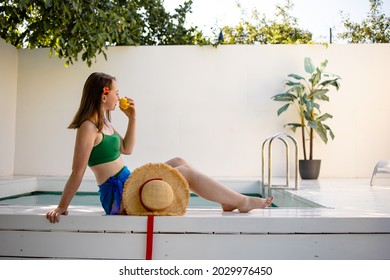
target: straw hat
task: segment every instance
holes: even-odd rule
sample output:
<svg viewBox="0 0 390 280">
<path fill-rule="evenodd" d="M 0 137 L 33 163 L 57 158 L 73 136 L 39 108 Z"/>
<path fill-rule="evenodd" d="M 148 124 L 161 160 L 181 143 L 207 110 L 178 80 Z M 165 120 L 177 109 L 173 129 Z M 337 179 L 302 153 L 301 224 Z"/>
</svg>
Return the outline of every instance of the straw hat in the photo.
<svg viewBox="0 0 390 280">
<path fill-rule="evenodd" d="M 170 216 L 185 215 L 190 193 L 188 184 L 184 177 L 175 169 L 168 165 L 163 163 L 149 163 L 138 168 L 133 171 L 129 178 L 125 183 L 122 198 L 125 209 L 128 215 L 134 215 L 143 216 L 147 215 L 166 216 Z"/>
</svg>

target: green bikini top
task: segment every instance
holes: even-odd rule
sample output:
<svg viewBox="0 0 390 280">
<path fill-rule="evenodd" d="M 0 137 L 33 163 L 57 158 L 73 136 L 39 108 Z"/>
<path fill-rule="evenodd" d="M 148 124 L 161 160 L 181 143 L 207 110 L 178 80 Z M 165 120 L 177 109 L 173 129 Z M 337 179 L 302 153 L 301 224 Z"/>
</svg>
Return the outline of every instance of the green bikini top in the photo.
<svg viewBox="0 0 390 280">
<path fill-rule="evenodd" d="M 113 161 L 117 159 L 120 155 L 120 139 L 119 135 L 115 133 L 111 135 L 109 135 L 102 133 L 102 140 L 98 145 L 94 146 L 89 157 L 88 166 L 93 166 Z"/>
</svg>

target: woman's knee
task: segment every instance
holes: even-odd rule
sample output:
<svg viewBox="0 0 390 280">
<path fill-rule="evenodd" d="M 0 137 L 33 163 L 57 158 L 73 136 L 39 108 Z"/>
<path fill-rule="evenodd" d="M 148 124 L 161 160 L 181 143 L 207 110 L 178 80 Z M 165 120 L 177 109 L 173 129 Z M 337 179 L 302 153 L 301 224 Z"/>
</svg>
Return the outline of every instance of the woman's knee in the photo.
<svg viewBox="0 0 390 280">
<path fill-rule="evenodd" d="M 174 167 L 187 181 L 190 185 L 192 183 L 193 173 L 194 173 L 190 166 L 185 164 L 184 164 Z"/>
<path fill-rule="evenodd" d="M 187 180 L 189 184 L 191 184 L 193 176 L 194 176 L 194 171 L 190 164 L 187 161 L 180 157 L 176 157 L 166 162 L 167 164 L 171 166 L 175 169 Z"/>
<path fill-rule="evenodd" d="M 171 167 L 175 167 L 189 165 L 187 161 L 180 157 L 176 157 L 172 159 L 171 159 L 165 163 L 168 163 L 166 164 L 173 166 Z"/>
</svg>

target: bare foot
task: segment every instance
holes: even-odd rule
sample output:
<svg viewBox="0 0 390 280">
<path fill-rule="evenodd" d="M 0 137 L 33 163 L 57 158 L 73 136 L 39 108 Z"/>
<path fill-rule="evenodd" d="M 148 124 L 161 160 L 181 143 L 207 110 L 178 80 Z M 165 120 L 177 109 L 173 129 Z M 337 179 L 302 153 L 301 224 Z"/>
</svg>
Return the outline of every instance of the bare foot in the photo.
<svg viewBox="0 0 390 280">
<path fill-rule="evenodd" d="M 235 210 L 236 208 L 237 210 L 237 207 L 226 204 L 221 203 L 221 204 L 223 211 L 227 211 L 230 212 Z"/>
<path fill-rule="evenodd" d="M 265 199 L 261 198 L 244 196 L 244 199 L 241 200 L 241 203 L 237 206 L 238 210 L 242 213 L 246 213 L 254 209 L 262 209 L 268 207 L 272 202 L 274 198 L 273 197 L 269 197 Z"/>
<path fill-rule="evenodd" d="M 270 197 L 266 199 L 253 197 L 245 196 L 244 195 L 241 201 L 238 206 L 234 206 L 226 204 L 221 203 L 221 204 L 223 211 L 229 211 L 227 212 L 233 211 L 237 208 L 241 213 L 245 213 L 250 211 L 251 210 L 256 209 L 260 209 L 268 207 L 272 202 L 274 197 Z"/>
</svg>

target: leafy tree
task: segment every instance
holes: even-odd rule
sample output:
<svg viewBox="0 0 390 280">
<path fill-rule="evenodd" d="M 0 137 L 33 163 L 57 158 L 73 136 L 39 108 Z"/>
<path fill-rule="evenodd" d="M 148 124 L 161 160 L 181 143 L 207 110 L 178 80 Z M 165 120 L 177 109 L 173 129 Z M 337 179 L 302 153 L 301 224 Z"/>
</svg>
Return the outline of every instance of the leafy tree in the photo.
<svg viewBox="0 0 390 280">
<path fill-rule="evenodd" d="M 382 11 L 382 6 L 383 4 L 381 0 L 369 0 L 370 4 L 370 10 L 367 14 L 367 17 L 360 24 L 351 21 L 349 17 L 340 12 L 343 17 L 343 23 L 347 31 L 342 33 L 338 33 L 338 37 L 342 39 L 346 39 L 350 43 L 390 43 L 390 17 L 386 16 Z"/>
<path fill-rule="evenodd" d="M 66 66 L 78 60 L 80 53 L 82 59 L 90 66 L 97 55 L 102 53 L 106 59 L 105 51 L 108 46 L 123 45 L 157 45 L 180 44 L 207 44 L 200 31 L 193 27 L 188 29 L 184 27 L 187 13 L 191 12 L 192 0 L 187 1 L 182 5 L 175 9 L 176 13 L 172 15 L 164 9 L 162 0 L 8 0 L 0 2 L 0 36 L 8 42 L 19 48 L 50 47 L 50 55 L 54 54 L 61 58 L 66 59 Z"/>
<path fill-rule="evenodd" d="M 293 5 L 290 0 L 286 0 L 285 6 L 276 5 L 276 20 L 268 20 L 265 15 L 261 15 L 255 8 L 252 12 L 252 15 L 250 19 L 243 17 L 236 27 L 227 26 L 223 26 L 222 30 L 224 37 L 224 43 L 231 44 L 289 44 L 312 43 L 312 34 L 305 30 L 299 28 L 297 18 L 291 16 L 289 12 L 293 9 Z M 241 8 L 240 3 L 237 7 Z"/>
</svg>

